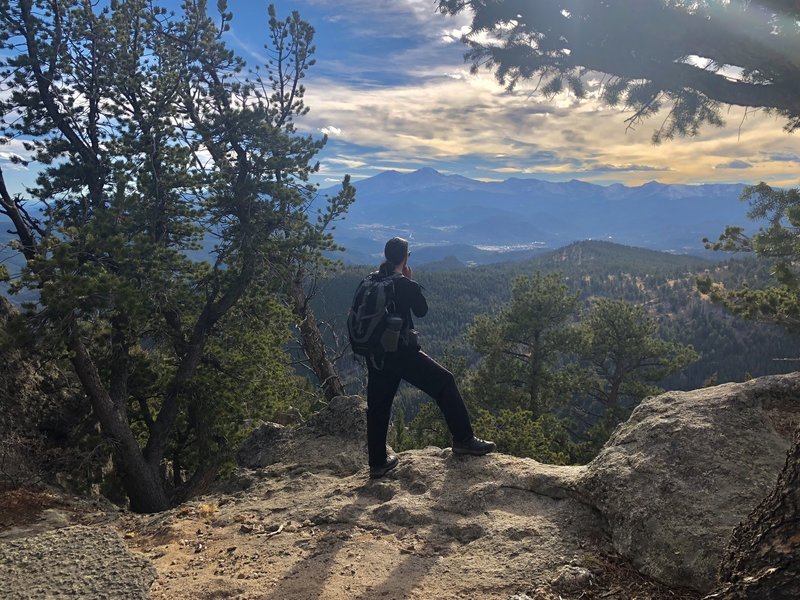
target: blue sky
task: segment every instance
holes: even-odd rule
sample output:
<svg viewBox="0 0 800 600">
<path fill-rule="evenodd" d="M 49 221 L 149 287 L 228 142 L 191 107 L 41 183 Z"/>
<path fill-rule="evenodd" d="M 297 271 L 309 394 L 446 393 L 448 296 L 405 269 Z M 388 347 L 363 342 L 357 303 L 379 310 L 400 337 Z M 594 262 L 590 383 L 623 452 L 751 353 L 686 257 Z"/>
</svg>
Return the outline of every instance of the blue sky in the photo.
<svg viewBox="0 0 800 600">
<path fill-rule="evenodd" d="M 523 87 L 510 94 L 497 84 L 489 71 L 472 75 L 463 60 L 464 46 L 459 40 L 469 16 L 449 17 L 436 13 L 434 0 L 280 0 L 275 2 L 280 17 L 296 10 L 315 27 L 316 63 L 305 80 L 309 113 L 297 124 L 304 133 L 329 136 L 328 145 L 320 156 L 321 170 L 316 180 L 323 186 L 334 185 L 348 172 L 356 181 L 389 169 L 404 171 L 427 167 L 482 180 L 500 180 L 515 176 L 562 181 L 575 178 L 601 184 L 619 183 L 638 185 L 653 180 L 669 183 L 746 182 L 766 181 L 777 186 L 797 186 L 800 169 L 800 136 L 784 133 L 781 120 L 756 112 L 731 107 L 724 129 L 705 129 L 696 137 L 654 146 L 649 139 L 660 120 L 657 116 L 634 130 L 626 130 L 625 112 L 603 107 L 591 96 L 582 102 L 566 93 L 550 102 Z M 264 60 L 267 25 L 266 3 L 260 0 L 228 0 L 234 19 L 227 39 L 233 49 L 254 66 Z M 12 187 L 33 176 L 3 160 L 5 148 L 0 148 L 0 160 Z M 601 82 L 589 81 L 596 94 Z"/>
</svg>

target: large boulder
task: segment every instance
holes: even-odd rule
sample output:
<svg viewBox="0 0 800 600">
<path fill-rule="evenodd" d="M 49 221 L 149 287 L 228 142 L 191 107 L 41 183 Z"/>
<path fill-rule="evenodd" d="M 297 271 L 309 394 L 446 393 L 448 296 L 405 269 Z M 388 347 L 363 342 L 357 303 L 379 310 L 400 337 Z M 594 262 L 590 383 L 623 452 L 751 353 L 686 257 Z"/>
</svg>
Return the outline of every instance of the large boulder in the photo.
<svg viewBox="0 0 800 600">
<path fill-rule="evenodd" d="M 332 399 L 324 409 L 311 416 L 306 424 L 306 429 L 310 430 L 314 435 L 324 435 L 333 436 L 359 444 L 366 443 L 366 403 L 360 396 L 339 396 Z"/>
<path fill-rule="evenodd" d="M 604 515 L 615 548 L 642 572 L 671 586 L 689 587 L 705 592 L 713 587 L 721 558 L 733 530 L 774 486 L 783 466 L 793 430 L 800 424 L 800 373 L 766 377 L 739 384 L 728 384 L 687 392 L 671 392 L 643 401 L 616 431 L 595 460 L 588 465 L 576 492 Z"/>
<path fill-rule="evenodd" d="M 282 460 L 286 455 L 286 443 L 293 437 L 290 429 L 280 424 L 269 422 L 261 422 L 242 443 L 237 455 L 237 461 L 239 465 L 248 468 L 257 468 L 274 464 Z"/>
</svg>

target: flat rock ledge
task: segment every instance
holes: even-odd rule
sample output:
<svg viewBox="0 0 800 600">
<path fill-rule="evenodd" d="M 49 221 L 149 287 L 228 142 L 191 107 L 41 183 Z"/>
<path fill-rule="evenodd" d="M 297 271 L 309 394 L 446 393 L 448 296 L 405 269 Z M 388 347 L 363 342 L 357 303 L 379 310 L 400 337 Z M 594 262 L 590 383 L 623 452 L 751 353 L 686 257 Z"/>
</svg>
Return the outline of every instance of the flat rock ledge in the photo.
<svg viewBox="0 0 800 600">
<path fill-rule="evenodd" d="M 156 571 L 149 560 L 131 552 L 117 533 L 108 527 L 71 526 L 13 540 L 0 542 L 0 598 L 7 600 L 78 598 L 97 600 L 147 600 L 151 586 L 156 577 Z"/>
</svg>

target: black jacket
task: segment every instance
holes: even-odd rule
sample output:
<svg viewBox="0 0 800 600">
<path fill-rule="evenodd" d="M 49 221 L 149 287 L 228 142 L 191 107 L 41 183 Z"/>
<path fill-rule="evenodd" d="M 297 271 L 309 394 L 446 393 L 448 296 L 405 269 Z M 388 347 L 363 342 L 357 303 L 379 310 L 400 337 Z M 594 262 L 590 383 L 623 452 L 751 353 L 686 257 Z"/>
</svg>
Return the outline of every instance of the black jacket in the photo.
<svg viewBox="0 0 800 600">
<path fill-rule="evenodd" d="M 428 305 L 422 293 L 422 288 L 419 283 L 405 277 L 399 277 L 395 279 L 394 287 L 395 295 L 395 311 L 403 317 L 404 321 L 401 330 L 403 331 L 414 328 L 412 316 L 423 317 L 428 313 Z"/>
</svg>

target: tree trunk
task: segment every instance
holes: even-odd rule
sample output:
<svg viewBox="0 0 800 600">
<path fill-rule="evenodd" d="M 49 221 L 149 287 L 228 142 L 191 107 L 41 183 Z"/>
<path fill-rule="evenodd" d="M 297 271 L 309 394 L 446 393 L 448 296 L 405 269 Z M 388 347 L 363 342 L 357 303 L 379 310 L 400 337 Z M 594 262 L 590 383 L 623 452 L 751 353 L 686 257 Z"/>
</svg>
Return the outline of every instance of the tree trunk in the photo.
<svg viewBox="0 0 800 600">
<path fill-rule="evenodd" d="M 302 272 L 292 279 L 290 293 L 294 310 L 300 321 L 301 342 L 303 351 L 308 359 L 312 370 L 319 380 L 325 397 L 329 401 L 334 397 L 344 395 L 344 390 L 335 367 L 327 355 L 324 341 L 312 309 L 308 301 L 303 284 Z"/>
<path fill-rule="evenodd" d="M 736 599 L 759 600 L 794 600 L 800 598 L 800 428 L 795 433 L 785 466 L 778 479 L 776 487 L 734 532 L 720 568 L 720 586 L 706 600 L 732 600 Z"/>
<path fill-rule="evenodd" d="M 530 409 L 534 419 L 538 419 L 545 412 L 541 396 L 541 383 L 543 367 L 542 360 L 542 350 L 540 340 L 541 332 L 536 332 L 534 336 L 529 363 L 530 375 L 528 390 L 530 397 Z"/>
<path fill-rule="evenodd" d="M 239 300 L 251 282 L 255 271 L 255 258 L 252 248 L 243 249 L 242 267 L 238 275 L 219 300 L 208 299 L 194 326 L 188 341 L 181 343 L 185 352 L 181 358 L 173 377 L 167 388 L 162 406 L 150 430 L 150 436 L 144 450 L 144 457 L 155 469 L 164 456 L 169 436 L 173 431 L 179 411 L 179 401 L 187 383 L 193 378 L 202 359 L 206 343 L 214 326 Z M 168 323 L 172 320 L 168 313 L 164 315 Z"/>
<path fill-rule="evenodd" d="M 91 359 L 73 324 L 73 330 L 69 336 L 70 348 L 73 354 L 72 362 L 100 422 L 104 435 L 114 443 L 119 462 L 123 466 L 122 482 L 130 501 L 132 510 L 136 512 L 149 513 L 167 510 L 169 504 L 160 473 L 146 461 L 139 445 L 129 425 L 126 414 L 122 413 L 126 406 L 117 407 L 107 392 Z"/>
<path fill-rule="evenodd" d="M 616 409 L 619 404 L 619 396 L 624 377 L 624 371 L 618 369 L 614 374 L 611 381 L 611 387 L 608 396 L 607 404 L 606 408 L 609 414 Z"/>
<path fill-rule="evenodd" d="M 155 513 L 169 509 L 170 504 L 164 489 L 163 482 L 160 473 L 154 472 L 150 466 L 144 459 L 137 444 L 134 449 L 130 444 L 123 444 L 118 449 L 121 463 L 124 469 L 122 476 L 122 482 L 130 501 L 130 507 L 132 511 L 140 513 Z"/>
</svg>

